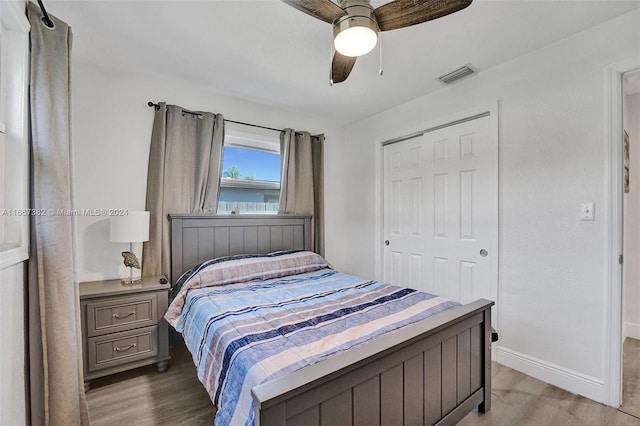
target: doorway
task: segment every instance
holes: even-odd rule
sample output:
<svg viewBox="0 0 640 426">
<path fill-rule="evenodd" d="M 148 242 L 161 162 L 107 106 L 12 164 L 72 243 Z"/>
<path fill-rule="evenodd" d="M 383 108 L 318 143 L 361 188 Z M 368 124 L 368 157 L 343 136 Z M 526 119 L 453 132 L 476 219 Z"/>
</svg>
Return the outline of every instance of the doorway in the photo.
<svg viewBox="0 0 640 426">
<path fill-rule="evenodd" d="M 622 348 L 624 339 L 623 326 L 623 206 L 624 187 L 623 180 L 624 175 L 623 162 L 623 94 L 622 85 L 624 76 L 640 70 L 640 57 L 635 56 L 623 61 L 606 66 L 604 75 L 605 89 L 605 136 L 608 152 L 608 168 L 607 191 L 606 255 L 605 316 L 604 381 L 604 403 L 617 408 L 622 404 L 623 375 L 622 366 L 623 355 Z"/>
<path fill-rule="evenodd" d="M 622 270 L 622 342 L 622 403 L 619 410 L 640 418 L 640 262 L 634 261 L 640 254 L 640 70 L 625 73 L 622 77 L 623 176 L 623 254 L 625 258 Z"/>
</svg>

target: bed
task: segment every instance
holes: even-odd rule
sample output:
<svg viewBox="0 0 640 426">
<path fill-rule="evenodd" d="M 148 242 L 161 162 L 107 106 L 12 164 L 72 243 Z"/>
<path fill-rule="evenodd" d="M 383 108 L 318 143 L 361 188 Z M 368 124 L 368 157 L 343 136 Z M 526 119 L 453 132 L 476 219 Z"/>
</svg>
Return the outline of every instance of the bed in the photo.
<svg viewBox="0 0 640 426">
<path fill-rule="evenodd" d="M 454 424 L 475 408 L 485 413 L 491 408 L 491 301 L 479 300 L 465 305 L 448 306 L 435 315 L 420 319 L 393 331 L 357 342 L 350 349 L 313 360 L 311 364 L 255 382 L 232 398 L 237 403 L 253 410 L 247 418 L 256 425 L 343 425 Z M 210 259 L 243 254 L 263 254 L 289 250 L 311 258 L 299 250 L 308 250 L 310 241 L 309 216 L 234 216 L 170 215 L 171 227 L 172 264 L 171 279 L 175 287 L 184 272 Z M 273 285 L 269 280 L 276 280 L 279 287 L 284 281 L 293 288 L 303 288 L 292 281 L 307 273 L 315 281 L 319 275 L 333 279 L 335 273 L 321 265 L 315 270 L 295 271 L 294 278 L 283 276 L 268 276 L 258 285 Z M 249 284 L 232 282 L 225 290 L 247 285 L 255 286 L 257 282 L 252 280 Z M 356 285 L 344 284 L 350 291 L 358 285 L 376 286 L 381 284 L 368 281 Z M 201 355 L 192 341 L 189 345 L 196 362 Z M 228 413 L 220 421 L 235 423 L 237 418 Z M 229 366 L 211 369 L 215 375 Z M 215 400 L 217 390 L 209 388 L 210 396 Z M 370 287 L 376 291 L 387 291 L 386 287 Z M 224 370 L 233 376 L 232 369 Z"/>
</svg>

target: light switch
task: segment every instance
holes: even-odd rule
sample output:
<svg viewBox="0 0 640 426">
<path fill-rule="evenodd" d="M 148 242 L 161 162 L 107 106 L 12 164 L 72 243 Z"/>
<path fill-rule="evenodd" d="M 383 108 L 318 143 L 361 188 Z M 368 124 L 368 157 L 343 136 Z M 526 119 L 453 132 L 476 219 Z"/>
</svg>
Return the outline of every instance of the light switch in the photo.
<svg viewBox="0 0 640 426">
<path fill-rule="evenodd" d="M 583 221 L 591 221 L 595 220 L 595 203 L 582 203 L 581 205 L 581 209 L 580 220 Z"/>
</svg>

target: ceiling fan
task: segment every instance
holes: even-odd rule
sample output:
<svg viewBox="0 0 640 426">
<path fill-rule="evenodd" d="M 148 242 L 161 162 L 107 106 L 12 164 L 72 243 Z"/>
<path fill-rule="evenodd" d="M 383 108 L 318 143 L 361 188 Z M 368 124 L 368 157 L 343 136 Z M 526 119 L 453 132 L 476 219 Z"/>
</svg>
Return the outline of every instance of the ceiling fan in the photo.
<svg viewBox="0 0 640 426">
<path fill-rule="evenodd" d="M 374 9 L 371 5 L 369 0 L 339 0 L 339 5 L 330 0 L 281 0 L 285 3 L 317 19 L 324 21 L 333 25 L 335 51 L 332 62 L 330 84 L 343 82 L 349 75 L 358 57 L 371 51 L 376 45 L 379 31 L 387 31 L 406 27 L 442 17 L 463 9 L 471 4 L 473 0 L 395 0 Z"/>
</svg>

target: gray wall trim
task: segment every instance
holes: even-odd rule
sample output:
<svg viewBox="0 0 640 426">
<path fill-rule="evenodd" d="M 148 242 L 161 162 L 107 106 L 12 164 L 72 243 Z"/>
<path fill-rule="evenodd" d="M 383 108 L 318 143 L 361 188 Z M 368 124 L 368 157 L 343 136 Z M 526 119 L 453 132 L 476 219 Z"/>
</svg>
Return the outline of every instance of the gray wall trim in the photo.
<svg viewBox="0 0 640 426">
<path fill-rule="evenodd" d="M 382 142 L 382 146 L 384 146 L 400 142 L 419 137 L 427 133 L 431 132 L 445 128 L 450 127 L 463 123 L 486 117 L 490 116 L 490 111 L 486 111 L 481 113 L 450 122 L 436 126 L 407 135 L 395 138 L 388 140 Z"/>
</svg>

